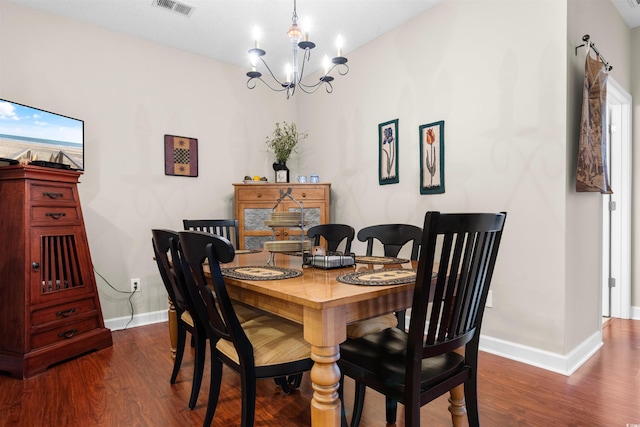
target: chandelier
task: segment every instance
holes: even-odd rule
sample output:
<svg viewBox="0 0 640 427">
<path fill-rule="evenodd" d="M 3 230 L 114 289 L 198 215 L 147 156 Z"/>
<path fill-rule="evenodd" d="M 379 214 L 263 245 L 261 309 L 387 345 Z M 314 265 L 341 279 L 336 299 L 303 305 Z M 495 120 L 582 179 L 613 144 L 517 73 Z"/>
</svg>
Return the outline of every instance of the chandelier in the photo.
<svg viewBox="0 0 640 427">
<path fill-rule="evenodd" d="M 250 89 L 256 88 L 256 80 L 263 82 L 266 86 L 275 91 L 286 91 L 287 99 L 294 94 L 297 88 L 306 93 L 314 93 L 321 87 L 325 88 L 328 94 L 333 92 L 332 82 L 334 78 L 329 74 L 335 69 L 340 76 L 348 74 L 347 58 L 342 56 L 342 38 L 338 35 L 338 55 L 330 60 L 326 54 L 323 61 L 324 67 L 324 73 L 316 83 L 310 82 L 303 83 L 305 65 L 310 59 L 311 51 L 316 45 L 309 40 L 308 28 L 305 32 L 297 25 L 298 18 L 296 10 L 296 0 L 294 0 L 292 23 L 287 33 L 291 43 L 292 53 L 291 63 L 286 65 L 285 80 L 278 79 L 263 58 L 267 52 L 259 47 L 259 30 L 255 27 L 254 34 L 255 47 L 248 51 L 252 70 L 246 73 L 249 78 L 246 85 Z M 271 84 L 262 78 L 262 73 L 257 70 L 259 61 L 263 64 L 273 81 Z M 302 51 L 302 60 L 299 64 L 298 51 Z"/>
</svg>

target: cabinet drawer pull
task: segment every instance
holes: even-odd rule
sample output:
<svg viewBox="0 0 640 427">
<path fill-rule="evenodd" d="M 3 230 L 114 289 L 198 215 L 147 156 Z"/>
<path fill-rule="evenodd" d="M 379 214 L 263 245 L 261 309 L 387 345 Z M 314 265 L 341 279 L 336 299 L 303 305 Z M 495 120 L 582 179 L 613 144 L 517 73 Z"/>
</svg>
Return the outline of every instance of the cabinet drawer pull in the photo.
<svg viewBox="0 0 640 427">
<path fill-rule="evenodd" d="M 47 212 L 49 213 L 44 214 L 47 216 L 57 220 L 58 219 L 62 218 L 62 217 L 66 216 L 66 213 L 53 212 L 51 213 Z"/>
<path fill-rule="evenodd" d="M 257 193 L 256 197 L 261 198 L 262 197 L 262 193 Z"/>
<path fill-rule="evenodd" d="M 52 199 L 57 199 L 61 197 L 63 197 L 63 193 L 44 192 L 43 192 L 43 195 Z"/>
<path fill-rule="evenodd" d="M 78 329 L 72 329 L 67 331 L 59 333 L 58 336 L 58 337 L 68 339 L 74 336 L 78 331 Z"/>
<path fill-rule="evenodd" d="M 56 316 L 61 317 L 68 317 L 76 311 L 76 309 L 74 308 L 69 309 L 64 311 L 60 311 L 56 312 Z"/>
<path fill-rule="evenodd" d="M 305 197 L 307 197 L 306 193 L 304 191 L 302 194 L 303 199 Z"/>
</svg>

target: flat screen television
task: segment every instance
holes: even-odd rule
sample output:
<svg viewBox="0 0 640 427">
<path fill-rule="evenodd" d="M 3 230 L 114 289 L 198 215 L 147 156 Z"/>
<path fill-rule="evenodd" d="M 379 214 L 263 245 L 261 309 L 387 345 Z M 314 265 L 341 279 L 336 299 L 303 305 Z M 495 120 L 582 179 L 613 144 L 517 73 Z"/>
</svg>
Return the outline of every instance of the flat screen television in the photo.
<svg viewBox="0 0 640 427">
<path fill-rule="evenodd" d="M 59 166 L 69 169 L 84 170 L 84 121 L 6 100 L 0 98 L 0 158 L 17 160 L 22 164 L 29 164 L 33 162 L 47 164 L 55 167 Z"/>
</svg>

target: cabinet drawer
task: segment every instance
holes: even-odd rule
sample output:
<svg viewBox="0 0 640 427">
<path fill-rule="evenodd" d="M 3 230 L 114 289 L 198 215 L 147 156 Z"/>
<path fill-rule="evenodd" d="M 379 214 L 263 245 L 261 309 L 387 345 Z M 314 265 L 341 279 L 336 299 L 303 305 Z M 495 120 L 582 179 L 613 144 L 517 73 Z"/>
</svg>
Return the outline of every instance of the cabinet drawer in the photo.
<svg viewBox="0 0 640 427">
<path fill-rule="evenodd" d="M 34 206 L 31 210 L 31 219 L 34 225 L 75 225 L 80 223 L 80 216 L 76 207 L 44 206 Z"/>
<path fill-rule="evenodd" d="M 81 315 L 89 312 L 96 311 L 96 307 L 93 298 L 91 298 L 63 304 L 32 312 L 31 321 L 32 326 L 42 325 L 47 323 L 67 319 L 71 320 Z"/>
<path fill-rule="evenodd" d="M 263 188 L 244 188 L 238 189 L 238 201 L 266 201 L 275 203 L 280 196 L 279 188 L 269 187 Z M 292 186 L 291 196 L 295 199 L 302 202 L 305 200 L 325 200 L 325 188 L 307 188 L 296 186 Z"/>
<path fill-rule="evenodd" d="M 53 329 L 40 333 L 36 333 L 31 336 L 31 345 L 33 349 L 60 342 L 62 342 L 80 335 L 95 330 L 100 326 L 96 315 L 92 317 L 81 321 L 65 324 Z"/>
<path fill-rule="evenodd" d="M 65 186 L 45 184 L 37 184 L 31 184 L 30 197 L 32 202 L 49 202 L 66 204 L 67 203 L 76 203 L 77 201 L 73 186 Z"/>
</svg>

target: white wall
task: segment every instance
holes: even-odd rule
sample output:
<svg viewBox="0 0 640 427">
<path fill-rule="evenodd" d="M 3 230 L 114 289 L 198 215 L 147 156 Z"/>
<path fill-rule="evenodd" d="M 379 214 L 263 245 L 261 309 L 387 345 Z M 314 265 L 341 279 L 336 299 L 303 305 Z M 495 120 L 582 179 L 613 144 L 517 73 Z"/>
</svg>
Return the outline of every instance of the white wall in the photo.
<svg viewBox="0 0 640 427">
<path fill-rule="evenodd" d="M 310 133 L 298 156 L 289 162 L 293 175 L 318 173 L 323 182 L 332 182 L 332 222 L 346 222 L 357 228 L 386 221 L 422 225 L 426 210 L 459 211 L 508 211 L 507 224 L 493 284 L 494 308 L 486 310 L 483 334 L 496 349 L 520 352 L 509 356 L 533 363 L 547 357 L 547 367 L 563 372 L 572 370 L 570 354 L 577 348 L 586 355 L 597 346 L 599 306 L 599 253 L 599 210 L 590 214 L 595 196 L 574 194 L 575 144 L 572 140 L 576 103 L 573 50 L 590 18 L 572 17 L 575 1 L 499 0 L 445 1 L 413 20 L 349 55 L 350 74 L 335 81 L 333 94 L 297 95 L 294 103 L 261 88 L 246 90 L 244 70 L 119 34 L 26 9 L 0 0 L 0 94 L 6 98 L 86 120 L 87 168 L 80 190 L 95 268 L 121 289 L 128 289 L 130 277 L 142 277 L 144 291 L 133 299 L 137 313 L 165 310 L 166 297 L 152 259 L 149 230 L 153 227 L 179 228 L 183 217 L 232 215 L 232 184 L 247 174 L 271 175 L 270 161 L 265 157 L 264 140 L 276 121 L 296 119 L 300 129 Z M 419 195 L 419 125 L 445 120 L 446 194 Z M 165 133 L 199 138 L 200 150 L 200 178 L 164 177 L 162 138 Z M 399 184 L 378 186 L 377 124 L 399 118 Z M 98 283 L 106 319 L 129 315 L 126 298 Z M 607 43 L 617 43 L 617 29 L 602 47 L 611 61 L 625 73 L 624 43 L 620 51 Z M 612 6 L 608 0 L 594 0 L 607 17 Z M 627 86 L 630 74 L 614 77 Z M 361 242 L 354 242 L 354 251 L 365 249 Z"/>
<path fill-rule="evenodd" d="M 120 290 L 129 290 L 129 278 L 142 278 L 141 293 L 132 298 L 136 314 L 167 309 L 167 300 L 153 259 L 150 230 L 155 227 L 179 229 L 185 217 L 232 217 L 232 182 L 240 182 L 245 175 L 273 175 L 263 139 L 271 133 L 275 122 L 292 117 L 294 105 L 269 92 L 245 89 L 245 74 L 233 66 L 149 42 L 22 7 L 0 0 L 0 94 L 2 98 L 85 120 L 85 170 L 79 189 L 95 269 Z M 197 138 L 199 146 L 199 178 L 164 176 L 164 133 Z M 110 319 L 129 315 L 128 295 L 114 292 L 102 280 L 97 279 L 104 317 Z"/>
<path fill-rule="evenodd" d="M 632 189 L 634 197 L 632 204 L 632 224 L 640 224 L 640 181 L 640 173 L 637 172 L 640 164 L 640 27 L 632 29 L 631 68 L 631 79 L 632 111 L 634 128 L 633 129 L 633 167 L 634 171 Z M 632 290 L 632 306 L 635 307 L 633 315 L 636 318 L 640 318 L 640 268 L 640 227 L 636 226 L 632 226 L 633 237 L 632 240 L 632 284 L 635 284 Z"/>
</svg>

